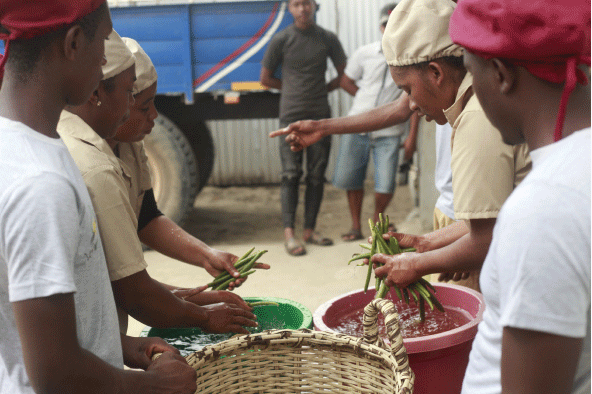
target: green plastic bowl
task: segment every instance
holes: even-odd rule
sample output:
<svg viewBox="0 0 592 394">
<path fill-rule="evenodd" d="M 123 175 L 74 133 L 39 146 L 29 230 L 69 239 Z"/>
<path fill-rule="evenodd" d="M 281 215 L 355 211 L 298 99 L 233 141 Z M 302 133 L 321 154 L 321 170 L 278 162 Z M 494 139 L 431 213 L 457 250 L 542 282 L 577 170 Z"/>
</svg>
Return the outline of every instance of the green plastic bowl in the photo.
<svg viewBox="0 0 592 394">
<path fill-rule="evenodd" d="M 312 329 L 313 325 L 313 320 L 311 311 L 299 303 L 287 299 L 271 297 L 244 297 L 245 302 L 273 302 L 278 304 L 277 306 L 273 305 L 255 306 L 252 311 L 257 317 L 258 327 L 246 328 L 253 333 L 274 329 L 296 329 L 305 328 Z M 235 334 L 231 333 L 219 334 L 204 333 L 200 328 L 153 328 L 146 326 L 140 334 L 140 337 L 159 337 L 178 349 L 184 357 L 196 351 L 200 350 L 205 346 L 221 342 L 230 338 Z"/>
</svg>

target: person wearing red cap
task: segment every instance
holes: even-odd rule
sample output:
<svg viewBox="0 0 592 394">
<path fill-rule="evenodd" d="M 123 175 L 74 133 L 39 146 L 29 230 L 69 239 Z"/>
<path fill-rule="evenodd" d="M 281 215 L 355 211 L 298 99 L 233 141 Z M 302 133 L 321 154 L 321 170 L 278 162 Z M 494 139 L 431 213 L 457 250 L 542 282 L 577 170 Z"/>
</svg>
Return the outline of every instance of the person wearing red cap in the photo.
<svg viewBox="0 0 592 394">
<path fill-rule="evenodd" d="M 533 162 L 532 171 L 506 201 L 498 217 L 491 245 L 481 273 L 481 285 L 486 305 L 484 316 L 473 344 L 462 393 L 590 393 L 591 219 L 591 162 L 590 115 L 591 107 L 589 79 L 590 53 L 590 1 L 583 0 L 558 2 L 550 0 L 462 0 L 452 15 L 449 29 L 452 40 L 465 48 L 464 63 L 473 76 L 474 90 L 487 116 L 500 132 L 505 143 L 513 145 L 527 141 Z"/>
<path fill-rule="evenodd" d="M 0 65 L 2 84 L 0 93 L 0 239 L 0 393 L 7 393 L 124 393 L 193 393 L 196 387 L 195 372 L 174 348 L 159 339 L 131 338 L 119 334 L 116 311 L 92 203 L 78 169 L 56 131 L 59 116 L 66 105 L 78 105 L 87 101 L 103 76 L 101 66 L 104 62 L 104 41 L 113 29 L 105 0 L 84 1 L 58 0 L 9 0 L 0 2 L 0 39 L 5 40 L 5 52 Z M 167 352 L 158 360 L 152 363 L 150 356 L 155 352 Z M 123 363 L 133 368 L 144 368 L 147 372 L 123 370 Z"/>
</svg>

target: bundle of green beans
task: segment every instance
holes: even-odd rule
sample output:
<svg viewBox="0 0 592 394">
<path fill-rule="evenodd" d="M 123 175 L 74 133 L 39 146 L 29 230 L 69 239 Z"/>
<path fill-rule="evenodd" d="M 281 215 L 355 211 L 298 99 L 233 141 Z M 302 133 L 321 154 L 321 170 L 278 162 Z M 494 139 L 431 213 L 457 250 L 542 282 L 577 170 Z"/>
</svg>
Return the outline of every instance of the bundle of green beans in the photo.
<svg viewBox="0 0 592 394">
<path fill-rule="evenodd" d="M 355 255 L 348 263 L 349 264 L 353 261 L 362 259 L 366 259 L 370 260 L 373 255 L 377 253 L 392 255 L 407 252 L 414 252 L 415 248 L 400 248 L 397 240 L 392 236 L 387 244 L 382 235 L 388 232 L 389 220 L 388 214 L 385 220 L 380 213 L 378 223 L 374 224 L 370 218 L 369 223 L 372 236 L 372 244 L 359 244 L 363 248 L 369 250 L 369 253 Z M 421 322 L 425 321 L 425 304 L 426 302 L 433 311 L 434 306 L 444 313 L 444 308 L 434 295 L 429 289 L 435 293 L 436 289 L 425 279 L 421 278 L 419 280 L 402 289 L 396 286 L 394 288 L 399 298 L 409 304 L 410 300 L 410 294 L 419 308 Z M 376 277 L 376 293 L 375 298 L 384 298 L 390 289 L 381 278 Z M 368 289 L 373 269 L 372 262 L 369 262 L 367 275 L 364 288 L 364 293 Z"/>
<path fill-rule="evenodd" d="M 226 290 L 230 283 L 240 278 L 244 278 L 256 271 L 253 268 L 259 258 L 268 251 L 266 249 L 253 254 L 255 247 L 253 247 L 244 255 L 235 262 L 234 267 L 239 271 L 240 275 L 238 278 L 232 277 L 226 270 L 214 278 L 212 282 L 208 283 L 208 287 L 210 287 L 214 290 Z"/>
</svg>

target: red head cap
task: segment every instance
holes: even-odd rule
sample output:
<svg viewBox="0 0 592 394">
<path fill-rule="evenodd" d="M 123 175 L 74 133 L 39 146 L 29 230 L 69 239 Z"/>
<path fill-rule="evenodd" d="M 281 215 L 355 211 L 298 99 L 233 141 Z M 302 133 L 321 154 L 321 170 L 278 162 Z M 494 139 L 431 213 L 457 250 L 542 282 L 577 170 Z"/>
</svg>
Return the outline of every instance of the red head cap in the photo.
<svg viewBox="0 0 592 394">
<path fill-rule="evenodd" d="M 449 31 L 452 40 L 469 51 L 487 59 L 496 57 L 506 59 L 517 65 L 524 67 L 532 74 L 544 80 L 555 83 L 565 83 L 555 130 L 555 141 L 561 139 L 562 130 L 568 98 L 578 82 L 584 84 L 588 83 L 585 74 L 576 67 L 580 64 L 590 65 L 590 56 L 591 0 L 461 0 L 458 4 L 450 20 Z"/>
<path fill-rule="evenodd" d="M 9 31 L 9 35 L 0 33 L 0 39 L 6 41 L 4 56 L 0 55 L 0 80 L 1 80 L 9 50 L 9 44 L 11 40 L 20 39 L 30 39 L 56 30 L 74 23 L 81 18 L 96 10 L 106 0 L 5 0 L 0 2 L 0 25 Z"/>
</svg>

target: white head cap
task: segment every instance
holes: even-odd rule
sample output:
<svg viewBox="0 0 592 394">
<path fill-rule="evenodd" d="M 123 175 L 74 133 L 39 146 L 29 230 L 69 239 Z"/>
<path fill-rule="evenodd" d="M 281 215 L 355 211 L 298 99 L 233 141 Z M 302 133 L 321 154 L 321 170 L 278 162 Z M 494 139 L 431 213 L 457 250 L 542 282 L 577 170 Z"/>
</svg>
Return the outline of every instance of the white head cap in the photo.
<svg viewBox="0 0 592 394">
<path fill-rule="evenodd" d="M 462 56 L 463 50 L 461 46 L 453 43 L 449 35 L 448 29 L 450 18 L 456 6 L 452 0 L 402 0 L 391 13 L 382 40 L 383 52 L 389 65 L 396 66 L 403 66 L 415 64 L 448 56 Z"/>
<path fill-rule="evenodd" d="M 134 95 L 144 90 L 154 84 L 157 80 L 157 72 L 150 58 L 146 53 L 134 39 L 123 37 L 122 39 L 134 56 L 136 60 L 136 80 L 134 84 L 133 93 Z"/>
<path fill-rule="evenodd" d="M 114 29 L 110 34 L 105 42 L 105 56 L 107 61 L 106 64 L 102 66 L 103 75 L 103 80 L 111 78 L 119 74 L 135 64 L 135 57 Z"/>
</svg>

